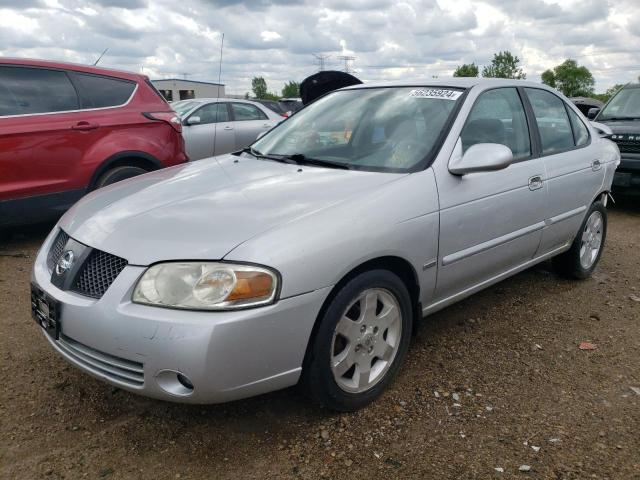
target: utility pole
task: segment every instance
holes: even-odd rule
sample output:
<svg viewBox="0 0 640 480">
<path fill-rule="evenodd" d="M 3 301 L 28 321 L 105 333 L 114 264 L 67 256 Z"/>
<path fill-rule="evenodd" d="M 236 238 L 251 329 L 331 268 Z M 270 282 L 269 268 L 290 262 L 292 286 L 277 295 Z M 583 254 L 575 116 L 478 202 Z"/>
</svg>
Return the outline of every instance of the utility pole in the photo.
<svg viewBox="0 0 640 480">
<path fill-rule="evenodd" d="M 356 57 L 354 56 L 343 55 L 341 56 L 336 57 L 344 62 L 344 67 L 343 71 L 347 73 L 353 73 L 352 63 L 351 62 L 355 61 Z"/>
<path fill-rule="evenodd" d="M 186 80 L 187 80 L 190 75 L 189 73 L 183 73 L 182 76 L 183 74 L 183 79 Z"/>
<path fill-rule="evenodd" d="M 324 71 L 325 69 L 325 62 L 330 56 L 331 55 L 323 54 L 311 54 L 318 60 L 319 70 L 320 71 Z"/>
</svg>

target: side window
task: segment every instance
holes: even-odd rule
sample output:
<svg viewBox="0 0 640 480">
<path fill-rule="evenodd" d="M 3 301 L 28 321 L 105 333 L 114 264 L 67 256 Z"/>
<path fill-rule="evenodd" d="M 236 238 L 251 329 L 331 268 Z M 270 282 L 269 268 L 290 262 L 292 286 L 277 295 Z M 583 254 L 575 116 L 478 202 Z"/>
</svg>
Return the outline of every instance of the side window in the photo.
<svg viewBox="0 0 640 480">
<path fill-rule="evenodd" d="M 136 84 L 133 82 L 94 75 L 77 73 L 72 73 L 74 81 L 78 87 L 82 108 L 86 109 L 119 106 L 125 104 L 129 99 L 135 88 Z"/>
<path fill-rule="evenodd" d="M 532 88 L 525 88 L 533 109 L 541 138 L 543 155 L 547 155 L 572 148 L 574 147 L 574 139 L 568 116 L 563 101 L 558 97 L 550 92 L 544 90 Z"/>
<path fill-rule="evenodd" d="M 268 118 L 262 111 L 253 105 L 247 104 L 235 103 L 231 103 L 235 121 L 263 120 Z"/>
<path fill-rule="evenodd" d="M 79 104 L 76 92 L 65 72 L 61 71 L 36 68 L 5 66 L 0 66 L 0 116 L 59 112 L 79 109 Z"/>
<path fill-rule="evenodd" d="M 575 112 L 571 108 L 567 108 L 569 115 L 570 120 L 574 135 L 575 145 L 579 147 L 584 145 L 589 142 L 589 133 L 587 128 L 583 122 Z"/>
<path fill-rule="evenodd" d="M 516 161 L 531 156 L 531 148 L 529 132 L 524 108 L 518 92 L 515 88 L 498 88 L 482 93 L 474 105 L 463 129 L 461 135 L 463 152 L 476 143 L 496 143 L 504 145 L 510 148 Z"/>
<path fill-rule="evenodd" d="M 200 124 L 208 124 L 224 122 L 229 122 L 229 116 L 227 107 L 226 103 L 217 103 L 215 104 L 209 104 L 202 107 L 195 112 L 192 116 L 200 117 Z"/>
</svg>

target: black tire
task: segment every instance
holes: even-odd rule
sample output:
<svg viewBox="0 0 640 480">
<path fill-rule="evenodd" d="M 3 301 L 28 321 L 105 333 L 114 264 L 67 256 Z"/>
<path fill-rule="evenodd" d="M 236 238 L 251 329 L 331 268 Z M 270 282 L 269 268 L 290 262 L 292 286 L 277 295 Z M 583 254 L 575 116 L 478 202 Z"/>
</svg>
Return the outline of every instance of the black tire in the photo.
<svg viewBox="0 0 640 480">
<path fill-rule="evenodd" d="M 97 181 L 95 187 L 95 189 L 101 188 L 105 186 L 110 185 L 119 181 L 134 177 L 148 172 L 146 170 L 140 167 L 130 166 L 120 166 L 112 169 L 101 175 Z"/>
<path fill-rule="evenodd" d="M 367 405 L 379 396 L 393 380 L 405 359 L 410 342 L 414 311 L 408 290 L 403 282 L 398 276 L 387 270 L 372 270 L 358 275 L 345 284 L 337 293 L 318 321 L 318 327 L 314 336 L 310 341 L 308 352 L 303 371 L 302 384 L 310 396 L 324 406 L 330 409 L 343 412 L 357 410 Z M 336 327 L 348 307 L 366 290 L 376 288 L 391 294 L 399 307 L 401 315 L 401 331 L 395 354 L 386 371 L 374 385 L 364 392 L 352 393 L 341 388 L 335 380 L 330 364 Z M 377 360 L 373 359 L 373 366 Z"/>
<path fill-rule="evenodd" d="M 566 278 L 577 279 L 585 279 L 589 277 L 595 269 L 599 261 L 603 251 L 606 238 L 607 228 L 607 212 L 604 204 L 600 201 L 596 201 L 591 205 L 569 250 L 553 259 L 554 270 L 560 275 Z M 597 255 L 592 264 L 587 269 L 582 265 L 580 260 L 582 244 L 582 238 L 586 225 L 594 212 L 599 212 L 602 217 L 602 225 L 601 229 L 602 237 Z"/>
</svg>

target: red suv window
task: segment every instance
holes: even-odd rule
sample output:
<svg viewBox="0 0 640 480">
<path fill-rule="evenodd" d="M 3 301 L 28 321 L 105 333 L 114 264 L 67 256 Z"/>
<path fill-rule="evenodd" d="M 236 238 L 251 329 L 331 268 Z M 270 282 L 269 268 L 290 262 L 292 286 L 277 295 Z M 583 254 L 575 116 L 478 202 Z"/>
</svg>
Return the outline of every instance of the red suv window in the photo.
<svg viewBox="0 0 640 480">
<path fill-rule="evenodd" d="M 75 90 L 69 78 L 65 72 L 38 68 L 3 66 L 0 70 L 0 116 L 5 116 L 79 110 L 79 100 Z"/>
</svg>

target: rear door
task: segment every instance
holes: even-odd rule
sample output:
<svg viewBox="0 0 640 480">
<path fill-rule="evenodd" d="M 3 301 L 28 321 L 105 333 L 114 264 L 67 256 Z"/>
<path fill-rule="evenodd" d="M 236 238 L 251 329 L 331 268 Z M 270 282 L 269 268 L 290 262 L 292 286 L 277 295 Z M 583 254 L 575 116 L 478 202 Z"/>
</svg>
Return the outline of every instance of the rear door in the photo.
<svg viewBox="0 0 640 480">
<path fill-rule="evenodd" d="M 470 293 L 475 288 L 481 288 L 483 284 L 524 264 L 532 259 L 539 245 L 544 225 L 544 208 L 546 200 L 546 189 L 544 183 L 544 161 L 536 156 L 522 98 L 523 93 L 514 87 L 504 87 L 484 91 L 479 95 L 470 111 L 451 158 L 461 156 L 472 145 L 480 143 L 496 143 L 506 145 L 513 153 L 515 162 L 504 170 L 469 174 L 461 176 L 450 174 L 446 162 L 434 164 L 440 202 L 440 226 L 439 263 L 435 296 L 436 302 L 445 301 L 458 294 Z"/>
<path fill-rule="evenodd" d="M 545 212 L 546 226 L 543 233 L 539 254 L 543 254 L 563 246 L 572 241 L 576 234 L 590 204 L 600 190 L 604 180 L 603 158 L 598 158 L 601 154 L 591 142 L 589 131 L 580 117 L 572 107 L 552 92 L 543 89 L 525 88 L 537 124 L 542 157 L 545 165 L 547 190 L 549 198 Z"/>
<path fill-rule="evenodd" d="M 236 140 L 238 149 L 246 147 L 252 144 L 257 138 L 259 134 L 270 129 L 274 124 L 263 111 L 254 105 L 246 103 L 232 102 L 231 106 L 234 123 L 236 130 Z"/>
<path fill-rule="evenodd" d="M 230 119 L 228 105 L 223 102 L 205 104 L 188 116 L 183 131 L 187 154 L 192 161 L 234 151 L 236 143 L 234 126 Z M 190 121 L 197 121 L 197 123 L 189 125 Z"/>
</svg>

